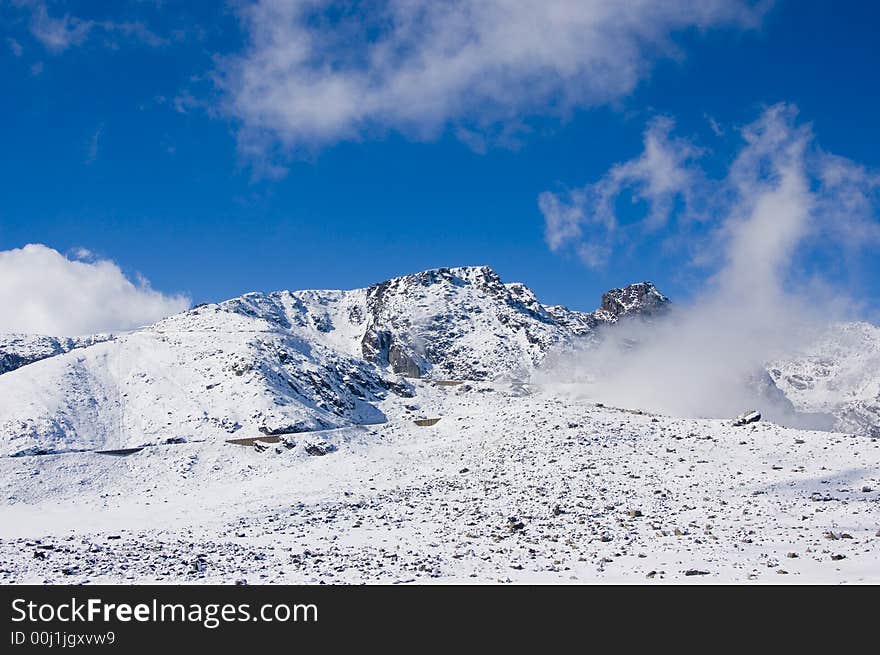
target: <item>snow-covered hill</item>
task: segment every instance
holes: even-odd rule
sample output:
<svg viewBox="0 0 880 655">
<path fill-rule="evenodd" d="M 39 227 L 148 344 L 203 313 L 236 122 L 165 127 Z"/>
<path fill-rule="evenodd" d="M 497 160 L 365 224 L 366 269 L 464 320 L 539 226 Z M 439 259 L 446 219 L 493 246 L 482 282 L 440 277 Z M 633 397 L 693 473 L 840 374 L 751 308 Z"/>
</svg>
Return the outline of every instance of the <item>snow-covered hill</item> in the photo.
<svg viewBox="0 0 880 655">
<path fill-rule="evenodd" d="M 670 303 L 649 281 L 606 292 L 595 312 L 583 312 L 541 304 L 529 288 L 519 283 L 505 283 L 488 266 L 434 269 L 381 282 L 364 289 L 344 291 L 311 290 L 250 293 L 221 303 L 201 305 L 144 329 L 121 335 L 63 339 L 12 335 L 0 340 L 0 359 L 7 363 L 0 379 L 0 455 L 76 450 L 117 449 L 181 440 L 223 439 L 285 434 L 386 421 L 378 402 L 392 394 L 407 398 L 413 393 L 408 378 L 436 380 L 527 380 L 551 351 L 564 353 L 567 346 L 589 344 L 623 319 L 657 320 Z M 880 329 L 866 324 L 846 324 L 837 326 L 801 358 L 771 364 L 761 383 L 772 396 L 783 393 L 798 411 L 834 413 L 839 430 L 875 435 L 880 428 Z"/>
<path fill-rule="evenodd" d="M 353 291 L 288 291 L 248 294 L 222 303 L 203 305 L 163 320 L 153 326 L 105 341 L 10 339 L 13 344 L 27 344 L 32 362 L 0 375 L 0 452 L 5 455 L 87 449 L 120 449 L 160 442 L 283 434 L 386 420 L 375 403 L 389 393 L 407 396 L 412 393 L 404 376 L 438 379 L 484 379 L 503 376 L 524 378 L 554 345 L 588 334 L 597 325 L 640 313 L 643 306 L 652 309 L 665 299 L 646 284 L 611 292 L 626 300 L 611 314 L 603 309 L 591 315 L 560 307 L 544 308 L 524 284 L 503 284 L 495 272 L 485 266 L 424 271 Z"/>
<path fill-rule="evenodd" d="M 32 359 L 0 375 L 0 456 L 0 481 L 0 582 L 395 582 L 436 580 L 452 582 L 695 581 L 785 580 L 850 582 L 879 581 L 880 445 L 876 439 L 880 329 L 866 324 L 838 324 L 796 359 L 773 363 L 754 382 L 763 398 L 784 399 L 801 412 L 834 413 L 844 433 L 788 429 L 768 421 L 735 428 L 729 420 L 682 418 L 612 407 L 576 395 L 563 398 L 532 374 L 551 352 L 564 358 L 568 347 L 590 346 L 628 321 L 660 321 L 669 301 L 648 282 L 608 291 L 593 313 L 543 305 L 525 285 L 503 282 L 485 266 L 426 271 L 355 290 L 252 293 L 220 303 L 198 306 L 145 329 L 89 342 L 11 336 L 6 350 Z"/>
</svg>

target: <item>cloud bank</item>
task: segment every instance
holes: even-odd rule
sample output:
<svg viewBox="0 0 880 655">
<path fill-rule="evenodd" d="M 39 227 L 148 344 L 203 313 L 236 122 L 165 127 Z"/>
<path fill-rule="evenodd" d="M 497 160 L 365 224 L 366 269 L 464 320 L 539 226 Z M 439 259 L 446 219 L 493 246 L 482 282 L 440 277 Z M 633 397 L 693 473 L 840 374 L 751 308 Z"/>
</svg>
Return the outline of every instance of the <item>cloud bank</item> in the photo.
<svg viewBox="0 0 880 655">
<path fill-rule="evenodd" d="M 826 418 L 796 414 L 765 373 L 767 362 L 797 353 L 830 325 L 845 293 L 819 277 L 811 280 L 797 265 L 804 250 L 827 255 L 880 245 L 880 176 L 850 160 L 824 152 L 817 145 L 810 125 L 798 122 L 796 108 L 782 103 L 768 109 L 755 121 L 739 130 L 744 143 L 721 179 L 711 179 L 699 166 L 693 144 L 669 137 L 670 123 L 652 124 L 645 133 L 645 152 L 631 161 L 613 167 L 602 179 L 572 193 L 542 195 L 539 202 L 546 220 L 548 246 L 557 250 L 567 247 L 577 249 L 596 241 L 609 253 L 618 243 L 620 232 L 609 198 L 629 185 L 646 200 L 646 214 L 626 238 L 660 226 L 686 234 L 692 214 L 707 211 L 701 220 L 713 220 L 710 238 L 704 241 L 699 263 L 707 268 L 707 284 L 691 304 L 677 308 L 667 317 L 650 325 L 634 322 L 609 332 L 597 347 L 552 361 L 539 378 L 545 383 L 577 380 L 579 391 L 614 404 L 686 416 L 731 416 L 757 405 L 772 420 L 791 425 L 829 427 Z"/>
<path fill-rule="evenodd" d="M 150 324 L 164 317 L 188 309 L 189 299 L 181 295 L 168 296 L 152 289 L 146 280 L 130 281 L 113 261 L 92 259 L 90 253 L 80 250 L 74 258 L 69 258 L 44 245 L 30 244 L 20 249 L 0 251 L 0 304 L 3 308 L 0 318 L 0 332 L 13 332 L 68 336 L 129 329 Z"/>
<path fill-rule="evenodd" d="M 223 59 L 216 79 L 225 99 L 224 110 L 239 122 L 242 149 L 256 154 L 275 143 L 288 150 L 307 149 L 346 139 L 359 139 L 369 132 L 394 130 L 416 138 L 430 138 L 451 127 L 469 145 L 481 149 L 488 137 L 505 138 L 531 116 L 562 116 L 574 109 L 611 103 L 630 93 L 657 58 L 679 56 L 671 36 L 683 30 L 721 27 L 752 28 L 759 24 L 765 8 L 744 0 L 637 0 L 623 3 L 600 0 L 390 0 L 339 4 L 324 0 L 260 0 L 243 5 L 240 15 L 249 43 L 243 52 Z"/>
</svg>

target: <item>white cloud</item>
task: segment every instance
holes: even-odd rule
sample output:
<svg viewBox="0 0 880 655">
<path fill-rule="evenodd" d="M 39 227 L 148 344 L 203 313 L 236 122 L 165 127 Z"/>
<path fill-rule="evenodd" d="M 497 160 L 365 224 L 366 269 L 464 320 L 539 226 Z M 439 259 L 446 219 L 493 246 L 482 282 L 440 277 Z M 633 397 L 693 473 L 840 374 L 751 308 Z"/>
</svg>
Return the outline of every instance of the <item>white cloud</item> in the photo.
<svg viewBox="0 0 880 655">
<path fill-rule="evenodd" d="M 687 217 L 694 218 L 700 202 L 696 195 L 702 192 L 700 181 L 701 172 L 692 164 L 703 152 L 687 140 L 672 137 L 673 121 L 660 116 L 650 122 L 643 135 L 643 152 L 636 158 L 613 166 L 599 181 L 564 193 L 543 192 L 537 201 L 545 220 L 545 238 L 550 249 L 557 252 L 570 243 L 577 243 L 575 249 L 586 264 L 593 267 L 601 265 L 610 255 L 619 227 L 616 205 L 622 193 L 629 192 L 634 200 L 644 201 L 649 210 L 640 227 L 655 231 L 667 223 L 679 197 L 691 211 Z"/>
<path fill-rule="evenodd" d="M 0 316 L 0 332 L 18 332 L 66 336 L 129 329 L 150 324 L 168 315 L 185 310 L 190 304 L 189 299 L 181 295 L 168 296 L 152 289 L 147 281 L 140 279 L 135 283 L 131 282 L 113 261 L 94 259 L 89 251 L 79 248 L 73 260 L 42 244 L 30 244 L 18 249 L 0 251 L 0 305 L 5 309 Z M 90 261 L 79 260 L 80 255 Z"/>
<path fill-rule="evenodd" d="M 759 24 L 764 9 L 744 0 L 632 0 L 624 3 L 601 0 L 459 0 L 397 0 L 341 6 L 325 0 L 260 0 L 243 5 L 240 16 L 250 42 L 243 52 L 223 59 L 216 80 L 225 96 L 225 111 L 240 122 L 243 150 L 261 153 L 278 142 L 285 149 L 307 149 L 341 140 L 362 138 L 367 132 L 395 130 L 417 138 L 429 138 L 450 127 L 468 142 L 484 148 L 483 135 L 509 135 L 509 126 L 532 116 L 562 116 L 574 109 L 613 102 L 630 93 L 658 57 L 679 55 L 670 37 L 677 31 L 725 26 L 749 29 Z"/>
<path fill-rule="evenodd" d="M 703 260 L 711 274 L 690 303 L 680 303 L 667 319 L 649 326 L 635 322 L 608 333 L 599 347 L 576 355 L 566 354 L 545 371 L 549 381 L 575 377 L 590 396 L 618 405 L 690 416 L 730 416 L 756 406 L 771 420 L 791 425 L 828 426 L 828 417 L 797 415 L 766 379 L 765 366 L 772 360 L 793 355 L 848 306 L 847 294 L 821 266 L 805 276 L 798 260 L 832 261 L 831 269 L 845 264 L 848 256 L 828 257 L 837 248 L 851 256 L 854 246 L 870 251 L 880 245 L 880 176 L 847 159 L 824 152 L 817 145 L 810 125 L 798 121 L 795 107 L 781 103 L 767 109 L 758 119 L 740 130 L 744 142 L 721 180 L 710 180 L 693 165 L 691 175 L 666 177 L 684 198 L 711 190 L 714 233 Z M 593 211 L 590 193 L 583 192 L 564 201 L 552 196 L 542 198 L 548 227 L 557 225 L 560 212 L 582 217 L 568 228 L 566 241 L 576 252 L 598 241 L 610 249 L 619 243 L 608 237 L 608 231 L 588 218 Z M 690 224 L 669 225 L 686 234 Z M 560 242 L 548 239 L 549 246 L 560 248 Z M 637 164 L 627 163 L 624 170 L 638 169 Z M 644 154 L 633 162 L 647 161 Z"/>
<path fill-rule="evenodd" d="M 817 146 L 810 125 L 797 123 L 797 109 L 783 102 L 767 109 L 759 118 L 739 131 L 744 143 L 722 178 L 713 179 L 699 164 L 704 151 L 690 141 L 671 136 L 673 125 L 669 119 L 654 119 L 645 130 L 643 152 L 631 160 L 613 166 L 599 180 L 567 192 L 543 192 L 537 200 L 545 222 L 545 238 L 552 251 L 562 251 L 569 247 L 590 266 L 600 266 L 624 242 L 632 243 L 665 226 L 671 228 L 664 233 L 687 237 L 695 222 L 717 221 L 716 241 L 736 237 L 729 248 L 707 247 L 698 263 L 717 263 L 718 253 L 726 252 L 730 260 L 764 281 L 772 278 L 768 271 L 758 271 L 759 266 L 783 266 L 778 257 L 792 254 L 803 239 L 820 238 L 823 248 L 856 246 L 880 241 L 880 224 L 875 220 L 880 176 L 845 158 L 827 153 Z M 617 209 L 624 192 L 644 201 L 648 211 L 622 229 Z M 751 223 L 743 222 L 746 216 L 756 219 Z"/>
<path fill-rule="evenodd" d="M 68 14 L 58 17 L 51 16 L 45 2 L 32 2 L 27 3 L 31 8 L 30 30 L 33 36 L 52 52 L 57 53 L 84 42 L 95 25 L 94 21 L 82 20 Z"/>
</svg>

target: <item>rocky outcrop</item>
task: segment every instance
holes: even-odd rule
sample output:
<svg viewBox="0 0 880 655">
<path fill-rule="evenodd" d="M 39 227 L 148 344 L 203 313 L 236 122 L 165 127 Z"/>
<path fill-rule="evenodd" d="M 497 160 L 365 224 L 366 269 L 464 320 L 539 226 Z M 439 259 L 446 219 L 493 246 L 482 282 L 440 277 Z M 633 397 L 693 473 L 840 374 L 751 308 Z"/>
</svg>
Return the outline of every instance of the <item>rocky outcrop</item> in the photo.
<svg viewBox="0 0 880 655">
<path fill-rule="evenodd" d="M 369 287 L 366 291 L 366 324 L 361 344 L 364 358 L 409 377 L 429 376 L 438 379 L 484 379 L 500 375 L 521 375 L 543 358 L 550 347 L 571 335 L 535 297 L 524 284 L 503 284 L 497 273 L 487 266 L 435 269 L 388 280 Z"/>
<path fill-rule="evenodd" d="M 553 347 L 592 335 L 598 325 L 613 323 L 626 316 L 661 314 L 669 300 L 647 282 L 609 291 L 603 298 L 602 306 L 594 312 L 581 312 L 564 307 L 542 305 L 526 285 L 519 283 L 504 283 L 495 271 L 485 266 L 434 269 L 381 282 L 366 289 L 366 324 L 361 343 L 363 357 L 406 376 L 460 379 L 484 379 L 500 376 L 522 377 L 541 362 Z"/>
<path fill-rule="evenodd" d="M 600 306 L 593 314 L 598 321 L 615 322 L 623 318 L 635 316 L 650 317 L 660 315 L 669 309 L 669 299 L 658 291 L 653 283 L 646 281 L 619 288 L 610 290 L 603 294 Z"/>
</svg>

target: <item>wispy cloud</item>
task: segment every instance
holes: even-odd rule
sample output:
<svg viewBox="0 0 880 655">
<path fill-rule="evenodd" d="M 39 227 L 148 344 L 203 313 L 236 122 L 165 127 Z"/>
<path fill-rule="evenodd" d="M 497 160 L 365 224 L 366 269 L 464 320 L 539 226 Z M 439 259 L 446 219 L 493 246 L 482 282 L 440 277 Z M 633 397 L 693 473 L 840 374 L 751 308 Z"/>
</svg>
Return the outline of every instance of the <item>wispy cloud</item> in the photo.
<svg viewBox="0 0 880 655">
<path fill-rule="evenodd" d="M 798 266 L 799 257 L 817 247 L 826 256 L 837 248 L 875 249 L 880 243 L 880 175 L 850 160 L 824 152 L 818 147 L 810 125 L 798 121 L 795 107 L 783 103 L 769 108 L 755 121 L 739 129 L 743 142 L 720 180 L 709 180 L 692 161 L 688 176 L 676 175 L 673 186 L 684 200 L 679 212 L 688 213 L 687 196 L 711 189 L 713 232 L 701 263 L 709 265 L 705 285 L 689 303 L 681 303 L 667 318 L 649 326 L 634 322 L 607 333 L 597 348 L 558 358 L 542 377 L 548 381 L 579 379 L 585 392 L 607 402 L 688 416 L 730 416 L 755 406 L 777 423 L 827 428 L 829 417 L 797 414 L 768 377 L 765 368 L 772 359 L 790 357 L 821 333 L 839 310 L 849 310 L 846 290 L 821 276 L 822 269 L 806 276 Z M 605 221 L 591 221 L 596 202 L 589 185 L 586 192 L 560 199 L 553 195 L 544 196 L 548 229 L 561 213 L 578 216 L 551 246 L 566 244 L 576 250 L 596 242 L 611 248 L 621 242 L 613 240 Z M 666 140 L 664 148 L 679 149 L 677 170 L 693 147 L 686 142 Z M 614 171 L 638 169 L 644 155 L 612 169 L 599 185 L 618 179 Z M 689 224 L 678 224 L 678 231 L 687 231 Z"/>
<path fill-rule="evenodd" d="M 103 137 L 104 127 L 102 123 L 95 131 L 89 140 L 88 150 L 86 160 L 86 164 L 89 165 L 95 162 L 98 156 L 102 137 Z"/>
<path fill-rule="evenodd" d="M 13 38 L 7 38 L 6 42 L 9 49 L 15 57 L 21 57 L 23 53 L 23 48 L 21 44 L 17 40 Z"/>
<path fill-rule="evenodd" d="M 537 201 L 545 223 L 545 240 L 552 251 L 560 252 L 570 248 L 590 266 L 601 266 L 623 242 L 632 242 L 671 224 L 670 234 L 686 235 L 691 227 L 715 220 L 722 230 L 731 230 L 737 216 L 752 214 L 757 199 L 767 198 L 766 190 L 776 188 L 781 199 L 787 189 L 791 194 L 774 213 L 759 215 L 776 217 L 773 221 L 757 226 L 754 232 L 739 232 L 741 239 L 750 234 L 741 262 L 744 269 L 760 265 L 760 261 L 773 261 L 772 253 L 791 252 L 791 242 L 810 236 L 821 237 L 825 246 L 863 243 L 880 239 L 880 226 L 875 219 L 880 176 L 853 161 L 820 150 L 809 125 L 797 123 L 797 109 L 790 105 L 779 104 L 767 109 L 758 120 L 740 129 L 743 145 L 722 178 L 712 178 L 700 163 L 705 151 L 686 139 L 672 136 L 673 122 L 665 118 L 654 119 L 644 132 L 643 152 L 631 160 L 613 166 L 601 179 L 572 190 L 541 193 Z M 646 210 L 622 229 L 619 214 L 620 200 L 626 192 L 645 203 Z M 788 225 L 785 220 L 796 203 L 806 203 Z M 706 248 L 699 262 L 706 263 L 718 249 Z M 767 255 L 756 259 L 756 252 Z"/>
<path fill-rule="evenodd" d="M 240 138 L 246 151 L 262 152 L 280 144 L 285 151 L 307 150 L 341 140 L 362 138 L 367 134 L 392 130 L 417 138 L 430 138 L 449 128 L 479 150 L 497 134 L 510 136 L 509 127 L 531 116 L 563 116 L 575 109 L 611 103 L 630 93 L 658 57 L 679 55 L 671 37 L 680 30 L 718 27 L 751 28 L 759 25 L 764 7 L 740 0 L 676 0 L 624 2 L 577 0 L 546 0 L 542 2 L 507 0 L 393 0 L 339 5 L 325 0 L 261 0 L 244 4 L 240 13 L 249 41 L 245 51 L 223 59 L 215 79 L 224 96 L 224 110 L 240 123 Z"/>
<path fill-rule="evenodd" d="M 84 19 L 65 11 L 53 9 L 45 0 L 14 0 L 13 4 L 29 13 L 29 29 L 32 36 L 53 54 L 59 54 L 73 47 L 84 44 L 92 35 L 99 33 L 104 36 L 104 44 L 113 48 L 119 47 L 119 41 L 132 41 L 142 43 L 152 47 L 159 47 L 167 44 L 170 40 L 155 33 L 144 22 L 133 20 L 125 20 L 121 21 Z"/>
<path fill-rule="evenodd" d="M 578 242 L 576 249 L 583 260 L 592 267 L 602 263 L 610 253 L 619 224 L 616 205 L 622 193 L 629 192 L 634 201 L 644 201 L 649 208 L 641 226 L 649 230 L 656 230 L 667 222 L 678 199 L 682 198 L 689 209 L 697 206 L 696 194 L 701 190 L 698 181 L 701 172 L 692 164 L 701 154 L 701 150 L 686 140 L 672 137 L 673 120 L 660 116 L 649 124 L 643 135 L 643 152 L 636 158 L 613 166 L 599 181 L 565 193 L 542 192 L 537 201 L 545 219 L 545 238 L 551 250 L 558 251 L 571 242 Z M 586 230 L 592 238 L 587 242 L 582 240 Z M 602 239 L 594 239 L 597 233 L 604 234 Z"/>
<path fill-rule="evenodd" d="M 43 244 L 31 244 L 19 249 L 0 251 L 0 305 L 11 310 L 0 313 L 0 332 L 21 332 L 65 336 L 128 329 L 152 323 L 166 316 L 186 309 L 190 303 L 188 298 L 178 295 L 169 296 L 152 289 L 147 281 L 139 277 L 136 282 L 130 281 L 115 262 L 95 257 L 88 249 L 76 249 L 69 258 Z"/>
<path fill-rule="evenodd" d="M 30 27 L 31 34 L 51 52 L 58 53 L 84 42 L 95 25 L 93 21 L 83 20 L 65 13 L 60 16 L 51 16 L 45 2 L 33 1 L 21 3 L 31 10 Z"/>
</svg>

